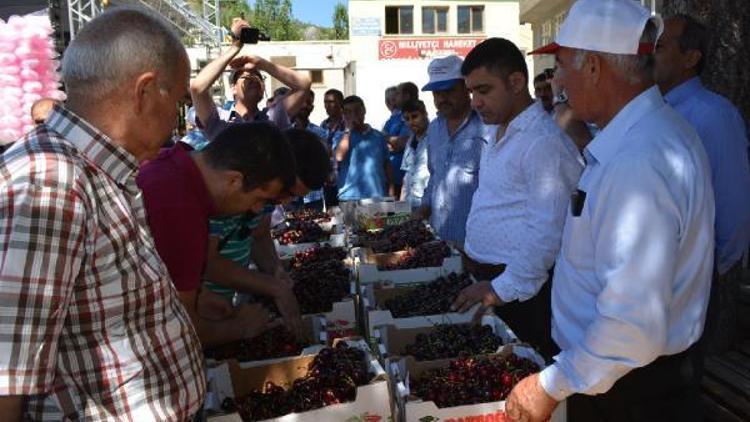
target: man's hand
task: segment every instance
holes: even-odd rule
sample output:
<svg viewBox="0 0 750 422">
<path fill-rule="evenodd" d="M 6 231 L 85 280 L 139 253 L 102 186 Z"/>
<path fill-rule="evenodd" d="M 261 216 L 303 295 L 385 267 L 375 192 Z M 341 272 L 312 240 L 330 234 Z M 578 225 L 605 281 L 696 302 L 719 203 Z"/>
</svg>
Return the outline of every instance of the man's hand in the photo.
<svg viewBox="0 0 750 422">
<path fill-rule="evenodd" d="M 490 281 L 481 281 L 465 288 L 461 291 L 451 307 L 452 310 L 462 313 L 466 312 L 477 303 L 482 303 L 478 313 L 479 316 L 486 308 L 493 306 L 501 306 L 503 303 L 495 293 Z"/>
<path fill-rule="evenodd" d="M 233 18 L 231 26 L 231 33 L 234 35 L 233 40 L 233 44 L 241 46 L 243 44 L 240 40 L 240 35 L 242 27 L 250 27 L 250 23 L 241 18 Z"/>
<path fill-rule="evenodd" d="M 416 220 L 429 220 L 431 213 L 430 207 L 422 206 L 412 212 L 412 218 Z"/>
<path fill-rule="evenodd" d="M 207 320 L 218 321 L 231 317 L 235 312 L 235 310 L 230 302 L 225 298 L 203 287 L 198 293 L 196 308 L 198 316 Z"/>
<path fill-rule="evenodd" d="M 515 386 L 506 400 L 505 412 L 509 419 L 513 421 L 543 422 L 549 420 L 553 411 L 557 407 L 558 402 L 548 395 L 541 385 L 538 373 L 526 377 Z"/>
<path fill-rule="evenodd" d="M 259 63 L 263 60 L 261 57 L 254 55 L 241 55 L 243 56 L 238 56 L 231 60 L 229 64 L 229 68 L 236 69 L 242 68 L 251 69 L 257 67 Z"/>
<path fill-rule="evenodd" d="M 270 315 L 268 310 L 260 304 L 244 304 L 239 308 L 236 319 L 242 328 L 243 338 L 250 339 L 260 334 L 270 327 Z"/>
<path fill-rule="evenodd" d="M 303 339 L 301 317 L 298 302 L 291 288 L 286 286 L 287 285 L 280 284 L 277 294 L 274 296 L 274 300 L 288 330 L 298 338 Z"/>
<path fill-rule="evenodd" d="M 279 265 L 276 269 L 273 276 L 277 280 L 285 285 L 290 289 L 294 287 L 294 280 L 290 277 L 289 273 L 285 270 Z"/>
</svg>

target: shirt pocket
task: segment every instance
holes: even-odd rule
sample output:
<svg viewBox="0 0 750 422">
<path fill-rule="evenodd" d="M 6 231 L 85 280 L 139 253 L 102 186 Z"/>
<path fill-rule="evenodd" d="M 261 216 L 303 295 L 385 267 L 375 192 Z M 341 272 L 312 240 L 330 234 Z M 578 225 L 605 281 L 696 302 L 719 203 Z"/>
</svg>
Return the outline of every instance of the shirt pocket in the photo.
<svg viewBox="0 0 750 422">
<path fill-rule="evenodd" d="M 576 217 L 573 212 L 573 204 L 569 203 L 567 210 L 565 225 L 563 231 L 561 254 L 569 263 L 580 269 L 589 269 L 593 268 L 594 256 L 593 244 L 591 236 L 591 220 L 589 210 L 584 206 L 582 212 Z"/>
</svg>

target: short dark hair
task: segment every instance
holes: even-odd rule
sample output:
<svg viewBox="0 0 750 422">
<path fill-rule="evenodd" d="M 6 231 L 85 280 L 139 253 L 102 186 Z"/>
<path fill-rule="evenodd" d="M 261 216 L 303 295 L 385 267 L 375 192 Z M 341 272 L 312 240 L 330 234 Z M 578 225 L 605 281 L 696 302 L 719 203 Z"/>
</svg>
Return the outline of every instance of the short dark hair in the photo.
<svg viewBox="0 0 750 422">
<path fill-rule="evenodd" d="M 405 113 L 420 111 L 426 113 L 426 106 L 422 100 L 410 100 L 403 103 L 401 111 Z"/>
<path fill-rule="evenodd" d="M 343 101 L 344 97 L 342 92 L 340 90 L 336 89 L 330 89 L 325 92 L 324 97 L 327 96 L 331 95 L 335 96 L 338 101 Z"/>
<path fill-rule="evenodd" d="M 342 106 L 344 105 L 357 103 L 364 107 L 364 101 L 360 97 L 355 95 L 351 95 L 343 99 Z"/>
<path fill-rule="evenodd" d="M 481 67 L 486 67 L 488 71 L 494 72 L 500 75 L 503 80 L 507 79 L 509 75 L 515 72 L 521 72 L 528 82 L 528 71 L 525 59 L 523 54 L 513 42 L 503 38 L 489 38 L 473 48 L 466 57 L 462 65 L 461 70 L 462 75 L 466 76 L 475 70 Z"/>
<path fill-rule="evenodd" d="M 400 91 L 408 93 L 410 99 L 419 99 L 419 89 L 415 83 L 409 82 L 403 82 L 398 85 L 398 88 Z"/>
<path fill-rule="evenodd" d="M 706 27 L 695 18 L 686 14 L 678 14 L 670 17 L 684 22 L 684 28 L 678 40 L 679 48 L 683 54 L 690 50 L 696 50 L 701 53 L 701 57 L 696 66 L 696 70 L 697 74 L 701 74 L 705 68 L 706 58 L 710 41 L 710 34 Z"/>
<path fill-rule="evenodd" d="M 283 86 L 276 88 L 273 92 L 273 96 L 276 97 L 282 97 L 288 94 L 291 90 L 290 88 L 285 86 Z"/>
<path fill-rule="evenodd" d="M 278 178 L 281 182 L 284 190 L 289 190 L 296 183 L 296 163 L 292 149 L 284 134 L 275 126 L 267 122 L 233 123 L 219 133 L 217 137 L 202 150 L 208 164 L 213 168 L 217 169 L 239 171 L 243 176 L 243 186 L 246 191 L 254 190 Z"/>
<path fill-rule="evenodd" d="M 290 144 L 296 159 L 297 167 L 297 175 L 304 185 L 311 190 L 316 190 L 321 188 L 327 179 L 332 169 L 329 152 L 328 148 L 320 137 L 309 131 L 301 129 L 291 128 L 283 131 Z"/>
</svg>

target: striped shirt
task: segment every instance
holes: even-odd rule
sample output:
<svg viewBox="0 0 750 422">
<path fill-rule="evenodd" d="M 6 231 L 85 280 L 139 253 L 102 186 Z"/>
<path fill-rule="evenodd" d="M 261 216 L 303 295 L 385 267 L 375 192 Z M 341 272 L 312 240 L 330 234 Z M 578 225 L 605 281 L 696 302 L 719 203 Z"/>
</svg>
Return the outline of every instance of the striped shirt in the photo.
<svg viewBox="0 0 750 422">
<path fill-rule="evenodd" d="M 73 420 L 181 421 L 192 417 L 200 408 L 206 390 L 200 343 L 155 247 L 149 231 L 141 193 L 136 184 L 137 159 L 72 113 L 56 105 L 46 123 L 37 127 L 0 158 L 0 391 L 0 395 L 26 395 L 25 419 L 59 421 L 66 415 Z"/>
<path fill-rule="evenodd" d="M 428 166 L 430 177 L 422 198 L 422 205 L 431 207 L 430 223 L 441 239 L 457 242 L 460 246 L 464 243 L 466 224 L 472 202 L 473 195 L 478 186 L 478 179 L 481 153 L 486 142 L 487 128 L 482 122 L 480 117 L 474 110 L 469 115 L 452 136 L 450 135 L 446 119 L 440 115 L 434 119 L 428 127 L 426 140 L 428 151 Z"/>
<path fill-rule="evenodd" d="M 227 217 L 210 219 L 209 228 L 209 235 L 219 239 L 219 252 L 222 257 L 233 261 L 245 267 L 249 266 L 251 259 L 251 251 L 254 238 L 252 233 L 264 217 L 274 212 L 275 206 L 271 205 L 266 205 L 262 211 L 258 214 L 249 213 Z M 223 296 L 231 301 L 236 291 L 231 288 L 225 287 L 211 281 L 206 281 L 205 286 L 213 292 Z"/>
</svg>

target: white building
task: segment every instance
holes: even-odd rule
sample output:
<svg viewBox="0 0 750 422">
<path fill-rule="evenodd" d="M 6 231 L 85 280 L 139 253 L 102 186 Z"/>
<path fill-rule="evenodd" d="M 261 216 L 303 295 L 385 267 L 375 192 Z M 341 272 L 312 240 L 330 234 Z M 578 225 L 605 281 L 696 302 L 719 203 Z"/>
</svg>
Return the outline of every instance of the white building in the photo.
<svg viewBox="0 0 750 422">
<path fill-rule="evenodd" d="M 524 51 L 530 51 L 533 41 L 530 26 L 519 25 L 519 1 L 497 0 L 470 1 L 464 0 L 349 0 L 349 14 L 350 40 L 354 73 L 356 81 L 356 94 L 365 100 L 368 110 L 368 121 L 377 126 L 387 119 L 388 111 L 384 104 L 384 89 L 405 81 L 412 81 L 420 88 L 427 83 L 427 68 L 431 58 L 452 54 L 466 55 L 474 45 L 488 37 L 504 37 L 514 42 Z M 431 117 L 436 116 L 431 94 L 426 92 L 419 95 L 426 104 Z"/>
<path fill-rule="evenodd" d="M 454 0 L 349 0 L 350 41 L 263 42 L 245 47 L 242 54 L 257 54 L 279 64 L 310 73 L 316 98 L 311 121 L 317 123 L 324 119 L 323 94 L 330 88 L 340 89 L 345 95 L 359 95 L 367 105 L 367 121 L 378 129 L 390 115 L 384 103 L 384 92 L 386 88 L 408 80 L 420 87 L 427 83 L 427 68 L 431 58 L 453 54 L 464 56 L 479 42 L 490 37 L 504 37 L 516 43 L 522 51 L 530 51 L 533 44 L 531 25 L 519 25 L 519 2 L 515 0 L 489 0 L 477 1 Z M 204 49 L 188 49 L 194 69 L 200 68 L 208 55 Z M 430 117 L 436 116 L 431 93 L 425 92 L 419 95 L 427 106 Z M 276 80 L 267 84 L 267 96 L 279 85 Z M 531 73 L 533 59 L 528 58 Z"/>
</svg>

